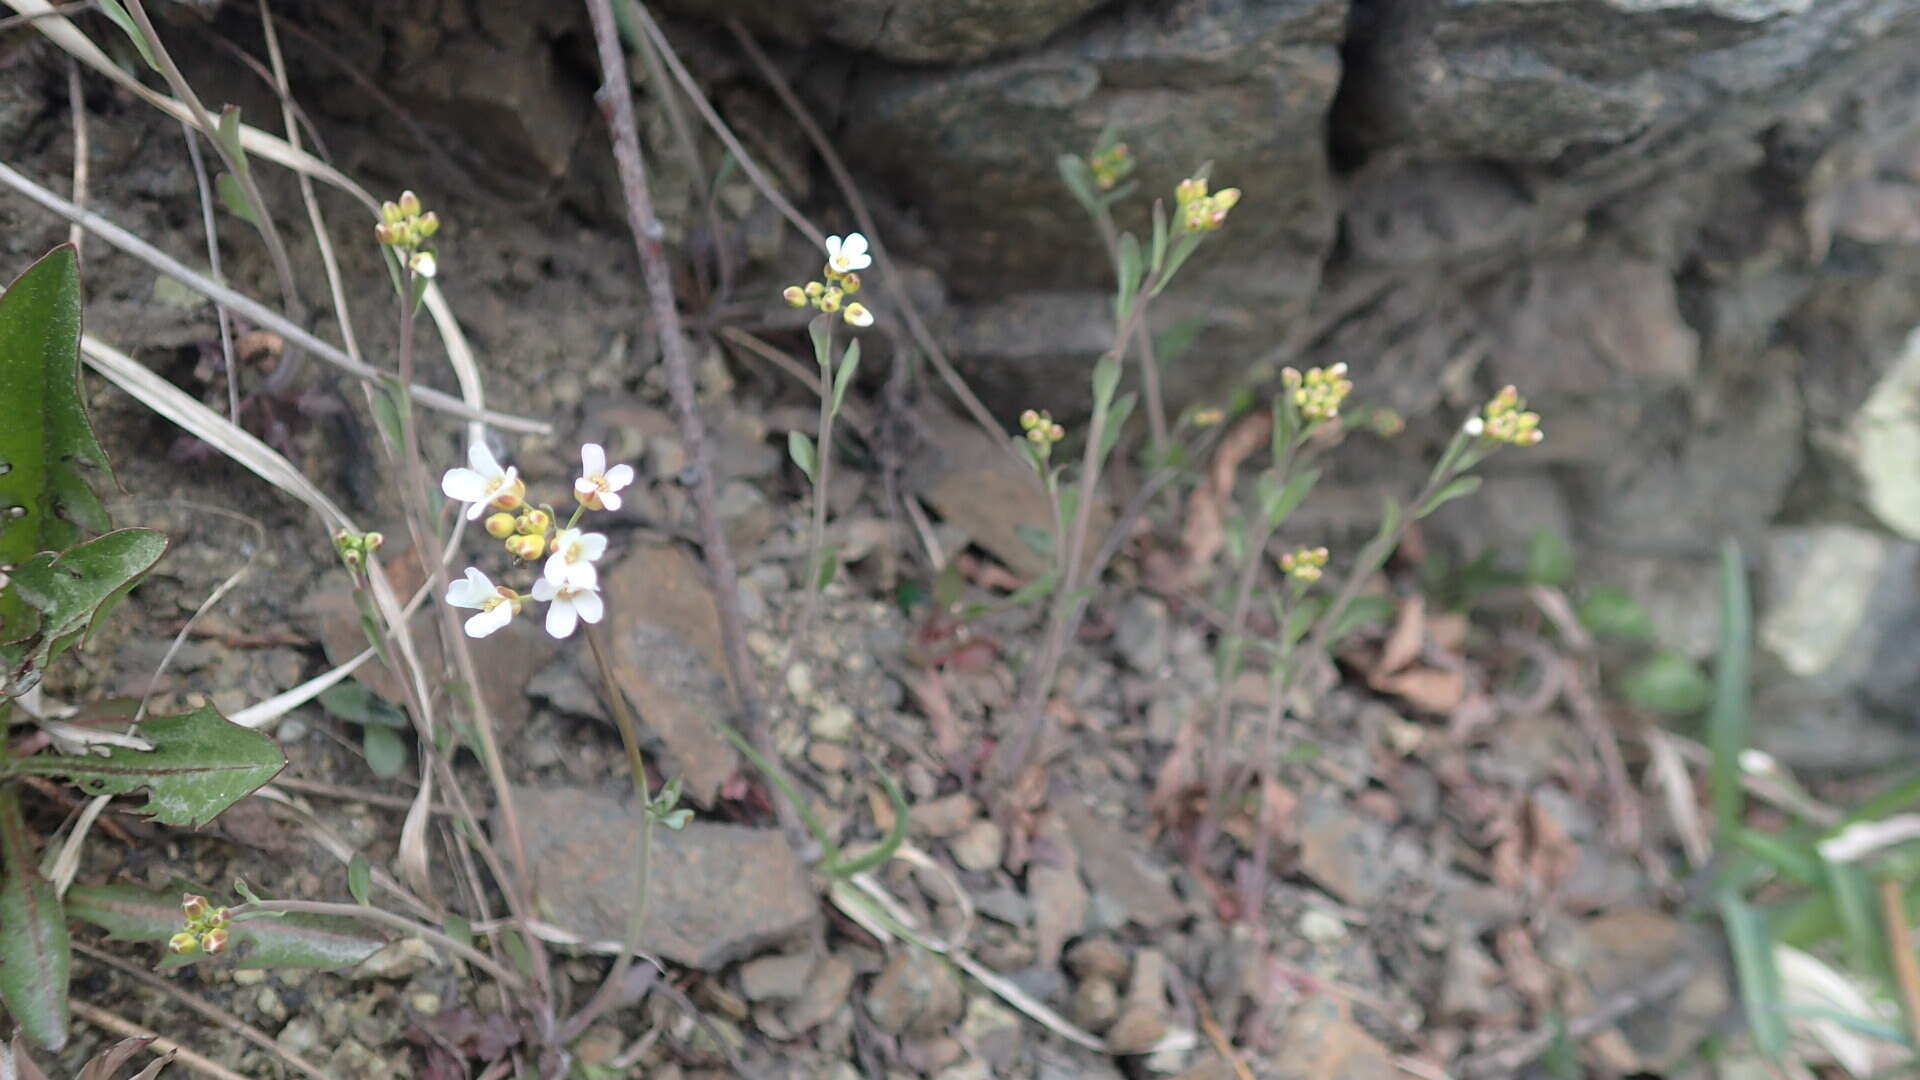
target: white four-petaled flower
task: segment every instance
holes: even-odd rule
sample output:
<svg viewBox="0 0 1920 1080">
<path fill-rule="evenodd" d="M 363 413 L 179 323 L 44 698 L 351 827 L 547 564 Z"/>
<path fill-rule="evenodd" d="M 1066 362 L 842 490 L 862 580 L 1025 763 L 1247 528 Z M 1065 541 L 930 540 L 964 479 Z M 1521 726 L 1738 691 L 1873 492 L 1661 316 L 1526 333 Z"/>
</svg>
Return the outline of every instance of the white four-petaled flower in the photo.
<svg viewBox="0 0 1920 1080">
<path fill-rule="evenodd" d="M 839 274 L 856 272 L 870 266 L 872 261 L 868 251 L 868 241 L 861 233 L 852 233 L 845 237 L 829 236 L 825 243 L 829 268 Z"/>
<path fill-rule="evenodd" d="M 477 520 L 491 501 L 512 491 L 517 480 L 517 471 L 512 467 L 502 467 L 492 453 L 484 444 L 476 442 L 469 449 L 469 468 L 454 468 L 444 473 L 441 489 L 448 497 L 467 504 L 466 516 L 468 520 Z"/>
<path fill-rule="evenodd" d="M 604 534 L 583 532 L 577 528 L 561 530 L 553 539 L 552 552 L 544 566 L 544 578 L 559 586 L 593 589 L 597 587 L 597 573 L 593 563 L 604 555 L 608 541 Z"/>
<path fill-rule="evenodd" d="M 619 510 L 622 501 L 617 492 L 631 484 L 636 476 L 631 466 L 623 464 L 607 469 L 605 450 L 600 444 L 588 443 L 582 445 L 581 454 L 583 466 L 582 475 L 573 482 L 576 496 L 583 505 L 593 509 Z"/>
<path fill-rule="evenodd" d="M 547 577 L 542 577 L 534 583 L 532 594 L 535 599 L 549 604 L 545 620 L 545 629 L 555 638 L 564 639 L 572 634 L 580 621 L 597 624 L 604 615 L 604 604 L 596 588 L 558 585 Z"/>
<path fill-rule="evenodd" d="M 467 619 L 464 628 L 467 635 L 476 639 L 485 637 L 507 625 L 514 613 L 514 600 L 511 594 L 496 587 L 480 569 L 470 567 L 466 570 L 464 579 L 450 582 L 446 602 L 457 608 L 477 609 L 477 613 Z"/>
<path fill-rule="evenodd" d="M 437 262 L 434 255 L 427 251 L 420 251 L 413 254 L 409 260 L 409 267 L 417 276 L 427 279 L 433 279 L 437 272 Z"/>
</svg>

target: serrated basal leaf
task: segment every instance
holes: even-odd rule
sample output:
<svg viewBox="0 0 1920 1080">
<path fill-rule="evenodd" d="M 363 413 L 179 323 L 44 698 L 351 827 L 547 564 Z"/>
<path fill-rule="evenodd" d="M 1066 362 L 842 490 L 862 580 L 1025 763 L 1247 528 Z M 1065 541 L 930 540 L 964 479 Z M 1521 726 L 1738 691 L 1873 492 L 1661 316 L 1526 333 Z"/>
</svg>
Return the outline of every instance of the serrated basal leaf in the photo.
<svg viewBox="0 0 1920 1080">
<path fill-rule="evenodd" d="M 164 824 L 194 828 L 202 826 L 242 798 L 269 782 L 287 763 L 276 742 L 264 734 L 231 723 L 210 705 L 189 713 L 150 719 L 136 730 L 155 745 L 151 752 L 117 748 L 105 755 L 61 755 L 44 753 L 0 764 L 0 773 L 67 778 L 92 795 L 120 795 L 146 788 L 149 800 L 142 810 Z"/>
<path fill-rule="evenodd" d="M 5 594 L 29 614 L 25 634 L 4 650 L 8 667 L 0 672 L 0 696 L 13 696 L 26 691 L 39 681 L 39 671 L 108 614 L 165 552 L 168 540 L 152 530 L 127 528 L 75 546 L 60 554 L 40 552 L 12 572 Z"/>
<path fill-rule="evenodd" d="M 107 461 L 88 420 L 78 374 L 78 350 L 81 333 L 81 294 L 75 250 L 63 244 L 29 267 L 0 296 L 0 416 L 6 419 L 0 426 L 0 565 L 19 565 L 38 552 L 64 550 L 86 534 L 106 533 L 111 527 L 106 511 L 89 485 L 90 473 L 111 482 Z M 19 640 L 31 632 L 31 618 L 8 591 L 0 591 L 0 640 Z"/>
<path fill-rule="evenodd" d="M 56 1052 L 64 1046 L 68 1033 L 68 993 L 71 959 L 70 941 L 59 895 L 38 869 L 33 840 L 20 813 L 16 786 L 0 785 L 0 904 L 0 1001 L 21 1029 L 38 1044 Z"/>
</svg>

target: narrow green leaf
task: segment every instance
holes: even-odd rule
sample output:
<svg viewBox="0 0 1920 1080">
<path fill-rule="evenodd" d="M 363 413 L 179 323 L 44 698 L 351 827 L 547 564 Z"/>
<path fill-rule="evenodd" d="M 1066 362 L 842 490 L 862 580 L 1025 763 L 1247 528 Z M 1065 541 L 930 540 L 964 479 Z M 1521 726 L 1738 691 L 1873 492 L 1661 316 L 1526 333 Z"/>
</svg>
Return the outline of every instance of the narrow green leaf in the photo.
<svg viewBox="0 0 1920 1080">
<path fill-rule="evenodd" d="M 936 577 L 930 592 L 935 611 L 944 612 L 952 609 L 953 605 L 959 601 L 965 584 L 965 579 L 960 562 L 956 559 L 949 559 Z"/>
<path fill-rule="evenodd" d="M 1114 398 L 1121 372 L 1120 362 L 1117 356 L 1109 354 L 1103 356 L 1097 363 L 1092 375 L 1092 384 L 1094 395 L 1094 408 L 1097 414 L 1109 408 Z"/>
<path fill-rule="evenodd" d="M 1824 862 L 1815 845 L 1806 839 L 1767 833 L 1743 827 L 1733 832 L 1733 839 L 1737 846 L 1778 872 L 1803 885 L 1813 886 L 1821 883 L 1825 873 Z"/>
<path fill-rule="evenodd" d="M 1127 320 L 1138 292 L 1145 267 L 1139 242 L 1131 232 L 1121 234 L 1117 244 L 1117 268 L 1116 323 L 1123 323 Z"/>
<path fill-rule="evenodd" d="M 1164 270 L 1156 279 L 1150 295 L 1156 296 L 1163 292 L 1178 271 L 1197 249 L 1204 237 L 1204 233 L 1182 231 L 1178 233 L 1172 244 L 1172 248 Z"/>
<path fill-rule="evenodd" d="M 1394 614 L 1395 604 L 1388 597 L 1363 595 L 1355 598 L 1328 635 L 1327 642 L 1328 647 L 1335 646 L 1347 636 L 1365 626 L 1386 621 Z"/>
<path fill-rule="evenodd" d="M 386 939 L 370 933 L 359 919 L 303 914 L 237 919 L 230 928 L 231 946 L 216 959 L 232 956 L 234 965 L 241 968 L 292 968 L 334 970 L 361 962 L 385 944 Z M 183 881 L 169 888 L 156 890 L 130 884 L 96 885 L 74 884 L 66 894 L 67 915 L 106 930 L 112 940 L 163 943 L 182 929 L 179 897 L 185 890 L 209 895 L 212 891 Z M 166 969 L 208 960 L 202 953 L 169 957 L 160 965 Z"/>
<path fill-rule="evenodd" d="M 817 461 L 813 440 L 806 434 L 798 430 L 791 430 L 788 436 L 788 448 L 790 457 L 808 479 L 810 483 L 815 482 Z"/>
<path fill-rule="evenodd" d="M 1579 610 L 1580 621 L 1595 635 L 1627 641 L 1645 641 L 1653 639 L 1654 630 L 1651 620 L 1644 608 L 1622 588 L 1604 586 L 1595 589 L 1586 596 Z"/>
<path fill-rule="evenodd" d="M 222 172 L 215 179 L 216 192 L 223 206 L 231 213 L 252 225 L 259 228 L 260 219 L 249 196 L 233 174 Z"/>
<path fill-rule="evenodd" d="M 112 528 L 107 513 L 89 484 L 90 476 L 111 483 L 107 460 L 88 420 L 78 374 L 78 350 L 81 333 L 81 293 L 76 254 L 70 245 L 61 245 L 32 265 L 0 294 L 0 418 L 0 531 L 0 565 L 20 565 L 39 552 L 64 550 L 85 535 L 103 533 Z M 10 590 L 0 590 L 0 641 L 19 641 L 32 631 L 33 618 Z"/>
<path fill-rule="evenodd" d="M 1825 890 L 1833 897 L 1839 918 L 1849 966 L 1856 972 L 1882 974 L 1888 973 L 1885 960 L 1889 952 L 1882 935 L 1878 901 L 1872 884 L 1862 867 L 1821 859 Z"/>
<path fill-rule="evenodd" d="M 859 365 L 861 354 L 860 341 L 856 339 L 850 342 L 844 354 L 833 382 L 831 408 L 833 413 L 838 414 Z"/>
<path fill-rule="evenodd" d="M 1782 1009 L 1781 988 L 1774 955 L 1774 940 L 1767 915 L 1728 890 L 1718 897 L 1718 906 L 1728 936 L 1745 1013 L 1757 1048 L 1770 1059 L 1778 1059 L 1787 1046 L 1788 1032 Z"/>
<path fill-rule="evenodd" d="M 1055 582 L 1053 572 L 1047 572 L 1026 583 L 1006 598 L 1006 607 L 1019 607 L 1033 604 L 1046 597 L 1053 589 Z"/>
<path fill-rule="evenodd" d="M 1527 578 L 1530 583 L 1549 585 L 1564 585 L 1572 578 L 1574 570 L 1574 555 L 1568 540 L 1552 529 L 1543 528 L 1536 531 L 1529 540 Z"/>
<path fill-rule="evenodd" d="M 1073 154 L 1062 154 L 1057 157 L 1056 165 L 1063 182 L 1075 199 L 1091 214 L 1099 214 L 1101 207 L 1101 199 L 1091 170 L 1083 159 Z"/>
<path fill-rule="evenodd" d="M 473 942 L 473 932 L 470 922 L 459 914 L 449 913 L 446 918 L 442 931 L 450 938 L 456 942 L 470 947 Z"/>
<path fill-rule="evenodd" d="M 230 104 L 223 107 L 217 123 L 217 137 L 230 159 L 235 169 L 242 174 L 248 173 L 250 168 L 242 141 L 241 132 L 241 110 L 239 106 Z"/>
<path fill-rule="evenodd" d="M 363 727 L 361 743 L 363 754 L 369 769 L 378 779 L 389 780 L 397 778 L 405 772 L 409 756 L 406 742 L 396 730 L 383 726 L 370 724 Z"/>
<path fill-rule="evenodd" d="M 861 856 L 837 859 L 824 869 L 828 876 L 845 879 L 878 867 L 892 858 L 906 838 L 909 827 L 909 808 L 899 785 L 891 775 L 883 772 L 881 778 L 892 808 L 893 826 L 878 848 Z"/>
<path fill-rule="evenodd" d="M 211 705 L 191 713 L 149 719 L 137 731 L 155 745 L 151 752 L 115 747 L 107 755 L 63 755 L 44 753 L 0 764 L 0 771 L 14 774 L 67 778 L 92 795 L 127 794 L 145 787 L 149 797 L 143 811 L 165 824 L 198 828 L 272 779 L 287 761 L 272 738 L 229 722 Z"/>
<path fill-rule="evenodd" d="M 1263 472 L 1258 483 L 1262 513 L 1269 531 L 1277 529 L 1304 500 L 1310 493 L 1320 476 L 1320 469 L 1307 469 L 1296 474 L 1282 487 L 1277 474 L 1270 470 Z"/>
<path fill-rule="evenodd" d="M 1275 396 L 1272 404 L 1273 418 L 1270 452 L 1275 463 L 1285 461 L 1302 424 L 1298 408 L 1289 395 L 1283 393 Z"/>
<path fill-rule="evenodd" d="M 155 54 L 150 43 L 137 23 L 126 10 L 119 0 L 98 0 L 98 8 L 124 32 L 148 66 L 158 73 L 160 68 Z"/>
<path fill-rule="evenodd" d="M 1164 203 L 1156 198 L 1152 208 L 1152 239 L 1150 259 L 1150 270 L 1154 273 L 1160 272 L 1165 262 L 1169 238 L 1168 221 Z"/>
<path fill-rule="evenodd" d="M 59 895 L 38 870 L 34 842 L 21 816 L 16 785 L 0 784 L 0 905 L 0 999 L 15 1022 L 38 1044 L 57 1053 L 68 1038 L 68 994 L 71 960 L 70 941 Z"/>
<path fill-rule="evenodd" d="M 815 591 L 824 590 L 836 578 L 839 567 L 838 548 L 832 545 L 826 545 L 821 549 L 815 575 Z"/>
<path fill-rule="evenodd" d="M 822 313 L 809 321 L 808 330 L 817 364 L 824 373 L 832 369 L 831 346 L 834 315 Z"/>
<path fill-rule="evenodd" d="M 1481 486 L 1482 479 L 1474 474 L 1455 478 L 1436 493 L 1422 506 L 1416 511 L 1415 518 L 1424 518 L 1446 503 L 1473 493 Z"/>
<path fill-rule="evenodd" d="M 1724 835 L 1741 817 L 1744 797 L 1740 784 L 1739 755 L 1748 745 L 1748 704 L 1751 651 L 1751 611 L 1743 556 L 1736 542 L 1729 540 L 1723 547 L 1721 565 L 1720 639 L 1708 724 L 1708 741 L 1712 756 L 1709 774 L 1709 787 L 1716 828 Z"/>
<path fill-rule="evenodd" d="M 1693 716 L 1708 706 L 1712 697 L 1712 686 L 1695 665 L 1683 656 L 1671 651 L 1660 651 L 1625 674 L 1621 683 L 1622 693 L 1631 703 L 1654 712 L 1673 717 Z M 1738 751 L 1730 758 L 1736 771 Z"/>
<path fill-rule="evenodd" d="M 404 430 L 402 419 L 402 406 L 397 396 L 397 382 L 384 379 L 369 384 L 368 396 L 377 427 L 390 449 L 397 453 L 403 452 Z"/>
<path fill-rule="evenodd" d="M 348 681 L 336 685 L 321 693 L 316 700 L 328 714 L 344 721 L 360 725 L 372 725 L 401 730 L 410 729 L 411 725 L 405 713 L 396 706 L 376 696 L 363 683 Z"/>
<path fill-rule="evenodd" d="M 1016 536 L 1037 554 L 1051 560 L 1055 549 L 1055 538 L 1050 530 L 1028 522 L 1022 522 L 1015 525 Z"/>
<path fill-rule="evenodd" d="M 349 893 L 355 902 L 364 906 L 370 904 L 371 866 L 364 853 L 355 853 L 349 863 L 347 870 L 347 880 Z"/>
<path fill-rule="evenodd" d="M 1103 461 L 1110 455 L 1123 433 L 1125 424 L 1130 417 L 1136 405 L 1137 396 L 1133 391 L 1119 396 L 1103 419 L 1101 436 L 1102 442 L 1100 453 Z"/>
</svg>

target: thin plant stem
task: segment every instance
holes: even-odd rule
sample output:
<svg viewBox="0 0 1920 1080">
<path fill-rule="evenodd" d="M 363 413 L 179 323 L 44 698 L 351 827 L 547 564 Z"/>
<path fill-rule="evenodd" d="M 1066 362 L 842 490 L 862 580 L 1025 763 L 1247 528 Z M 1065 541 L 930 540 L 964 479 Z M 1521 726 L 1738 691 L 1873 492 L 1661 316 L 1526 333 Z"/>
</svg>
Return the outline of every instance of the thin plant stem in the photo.
<svg viewBox="0 0 1920 1080">
<path fill-rule="evenodd" d="M 209 272 L 216 281 L 223 276 L 212 188 L 199 144 L 199 135 L 190 124 L 182 122 L 181 126 L 196 180 L 201 208 L 203 232 L 206 238 Z M 230 420 L 237 426 L 241 425 L 240 407 L 239 374 L 234 346 L 230 314 L 224 306 L 216 304 L 215 309 L 225 369 Z M 74 224 L 73 231 L 77 236 L 81 231 L 80 226 Z"/>
<path fill-rule="evenodd" d="M 373 906 L 349 903 L 296 900 L 262 900 L 239 904 L 230 909 L 230 916 L 236 923 L 251 914 L 282 913 L 343 917 L 390 928 L 418 936 L 485 971 L 503 985 L 523 994 L 533 993 L 533 989 L 525 978 L 507 968 L 491 957 L 431 926 Z"/>
<path fill-rule="evenodd" d="M 588 1002 L 562 1028 L 562 1038 L 575 1037 L 614 1002 L 638 951 L 650 902 L 650 873 L 655 816 L 652 793 L 639 743 L 637 725 L 615 675 L 597 626 L 585 624 L 585 635 L 620 733 L 643 821 L 637 862 L 636 897 L 630 909 L 622 947 L 609 972 Z"/>
<path fill-rule="evenodd" d="M 464 683 L 473 691 L 468 697 L 481 759 L 495 793 L 515 875 L 500 883 L 513 914 L 525 926 L 532 910 L 528 895 L 532 877 L 522 834 L 497 741 L 492 716 L 479 689 L 482 684 L 471 651 L 467 646 L 454 607 L 437 603 L 443 635 Z M 428 484 L 414 408 L 404 395 L 396 395 L 402 437 L 404 505 L 417 559 L 432 578 L 436 594 L 445 595 L 449 584 L 445 561 L 436 558 L 426 499 Z M 414 382 L 415 274 L 405 259 L 395 259 L 400 268 L 400 331 L 397 366 L 400 386 L 410 385 Z M 528 934 L 527 943 L 537 984 L 544 991 L 551 983 L 545 948 Z M 422 753 L 433 754 L 431 739 L 426 739 Z"/>
<path fill-rule="evenodd" d="M 1394 529 L 1371 540 L 1362 550 L 1332 603 L 1317 621 L 1309 639 L 1309 652 L 1322 652 L 1331 644 L 1329 638 L 1372 574 L 1382 566 L 1420 516 L 1420 509 L 1459 473 L 1455 466 L 1459 455 L 1451 449 L 1437 464 L 1418 495 L 1401 514 Z"/>
<path fill-rule="evenodd" d="M 1232 685 L 1240 669 L 1245 649 L 1246 624 L 1267 546 L 1277 529 L 1263 521 L 1256 541 L 1248 544 L 1245 561 L 1241 567 L 1235 587 L 1234 602 L 1220 644 L 1222 659 L 1214 702 L 1208 752 L 1208 791 L 1215 804 L 1225 789 L 1227 751 L 1231 724 Z"/>
<path fill-rule="evenodd" d="M 76 204 L 83 205 L 87 202 L 90 183 L 90 143 L 86 110 L 78 60 L 67 56 L 67 84 L 73 141 L 72 197 Z M 68 242 L 74 247 L 77 258 L 82 255 L 83 230 L 76 224 L 70 224 Z"/>
<path fill-rule="evenodd" d="M 737 572 L 717 506 L 713 452 L 709 444 L 663 239 L 664 231 L 651 198 L 626 62 L 611 0 L 588 0 L 603 81 L 597 98 L 608 120 L 630 226 L 640 261 L 685 452 L 696 470 L 692 490 L 701 532 L 702 548 L 714 592 L 727 669 L 753 739 L 761 742 L 768 736 L 747 647 L 738 596 Z M 644 6 L 636 3 L 631 9 L 653 30 Z M 664 47 L 661 54 L 673 68 L 678 60 Z"/>
<path fill-rule="evenodd" d="M 822 393 L 819 398 L 818 425 L 819 436 L 815 456 L 811 514 L 811 529 L 805 601 L 797 640 L 803 644 L 810 641 L 825 573 L 826 546 L 825 539 L 831 469 L 834 414 L 833 387 L 837 380 L 833 362 L 833 344 L 829 317 L 826 344 L 820 359 Z"/>
</svg>

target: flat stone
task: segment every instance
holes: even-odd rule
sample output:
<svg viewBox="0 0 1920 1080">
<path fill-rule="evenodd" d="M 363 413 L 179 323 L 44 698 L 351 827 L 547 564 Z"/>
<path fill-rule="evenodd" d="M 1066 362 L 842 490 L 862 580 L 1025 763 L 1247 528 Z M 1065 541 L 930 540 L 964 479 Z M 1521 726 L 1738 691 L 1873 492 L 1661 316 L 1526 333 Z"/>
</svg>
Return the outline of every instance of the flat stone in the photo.
<svg viewBox="0 0 1920 1080">
<path fill-rule="evenodd" d="M 916 947 L 902 946 L 896 948 L 886 967 L 867 992 L 864 1006 L 876 1027 L 889 1034 L 936 1035 L 961 1016 L 964 1001 L 959 979 L 953 967 L 940 957 Z"/>
<path fill-rule="evenodd" d="M 984 872 L 999 865 L 1004 854 L 1005 843 L 1003 831 L 992 821 L 983 820 L 974 822 L 949 842 L 949 848 L 956 862 L 964 869 L 975 872 Z"/>
<path fill-rule="evenodd" d="M 1144 674 L 1155 674 L 1167 663 L 1170 653 L 1170 616 L 1165 602 L 1143 593 L 1136 593 L 1123 604 L 1118 614 L 1114 634 L 1114 646 L 1129 667 Z"/>
<path fill-rule="evenodd" d="M 1088 905 L 1088 893 L 1081 880 L 1078 861 L 1065 825 L 1057 814 L 1050 814 L 1043 819 L 1036 831 L 1033 860 L 1027 872 L 1028 892 L 1034 906 L 1034 938 L 1036 962 L 1042 969 L 1050 971 L 1059 958 L 1064 943 L 1081 932 L 1085 924 Z"/>
<path fill-rule="evenodd" d="M 1695 968 L 1681 991 L 1626 1016 L 1616 1027 L 1638 1059 L 1638 1069 L 1659 1075 L 1691 1056 L 1702 1040 L 1719 1027 L 1736 1005 L 1729 971 L 1724 968 L 1717 932 L 1707 926 L 1684 923 L 1657 911 L 1629 908 L 1592 919 L 1555 945 L 1546 959 L 1560 970 L 1577 971 L 1595 1002 L 1637 986 L 1677 962 L 1689 959 Z"/>
<path fill-rule="evenodd" d="M 732 718 L 734 707 L 725 679 L 718 613 L 702 565 L 677 545 L 642 545 L 602 575 L 615 679 L 637 711 L 640 722 L 665 745 L 669 776 L 678 776 L 688 797 L 699 806 L 710 806 L 718 787 L 738 769 L 737 753 L 713 725 L 711 717 Z"/>
<path fill-rule="evenodd" d="M 1767 562 L 1771 602 L 1758 627 L 1758 640 L 1794 675 L 1805 677 L 1825 673 L 1843 657 L 1866 619 L 1892 545 L 1884 536 L 1862 529 L 1841 525 L 1824 525 L 1774 531 L 1770 538 Z"/>
<path fill-rule="evenodd" d="M 1309 1000 L 1294 1010 L 1275 1043 L 1288 1049 L 1276 1064 L 1279 1070 L 1271 1074 L 1277 1080 L 1391 1080 L 1405 1076 L 1396 1067 L 1388 1050 L 1347 1016 L 1345 1007 L 1324 997 Z"/>
<path fill-rule="evenodd" d="M 818 963 L 818 956 L 811 952 L 773 954 L 756 958 L 741 966 L 740 975 L 742 993 L 749 1001 L 788 1001 L 798 998 L 805 989 L 809 977 Z"/>
<path fill-rule="evenodd" d="M 1317 802 L 1308 807 L 1300 827 L 1300 869 L 1342 903 L 1358 907 L 1369 907 L 1383 896 L 1391 873 L 1385 859 L 1386 829 L 1379 823 L 1331 803 Z"/>
<path fill-rule="evenodd" d="M 964 792 L 954 794 L 916 804 L 910 808 L 909 817 L 913 833 L 936 838 L 952 837 L 966 829 L 979 816 L 980 804 L 973 796 Z"/>
<path fill-rule="evenodd" d="M 822 960 L 813 971 L 801 996 L 785 1013 L 783 1018 L 791 1033 L 801 1034 L 829 1020 L 847 1001 L 855 974 L 852 964 L 839 955 L 829 955 Z"/>
<path fill-rule="evenodd" d="M 641 950 L 709 972 L 802 932 L 819 919 L 818 903 L 801 864 L 779 831 L 694 820 L 679 832 L 656 828 L 648 883 L 648 914 L 639 939 Z M 622 941 L 637 889 L 637 857 L 642 818 L 627 802 L 580 789 L 515 787 L 513 795 L 536 884 L 540 916 L 591 939 Z"/>
<path fill-rule="evenodd" d="M 1115 823 L 1095 815 L 1091 809 L 1071 798 L 1064 800 L 1060 811 L 1079 855 L 1080 869 L 1093 889 L 1120 905 L 1128 920 L 1148 929 L 1158 929 L 1185 919 L 1188 909 L 1172 888 L 1167 871 L 1157 864 L 1135 832 L 1131 834 Z"/>
<path fill-rule="evenodd" d="M 1110 938 L 1091 934 L 1076 942 L 1066 953 L 1065 962 L 1068 970 L 1081 979 L 1103 979 L 1117 984 L 1126 979 L 1131 965 L 1126 950 Z"/>
</svg>

